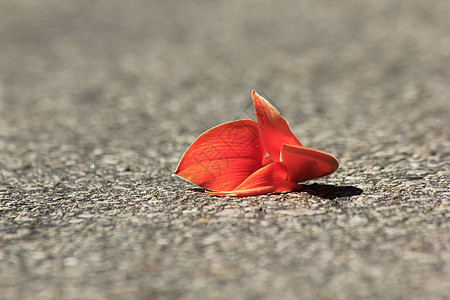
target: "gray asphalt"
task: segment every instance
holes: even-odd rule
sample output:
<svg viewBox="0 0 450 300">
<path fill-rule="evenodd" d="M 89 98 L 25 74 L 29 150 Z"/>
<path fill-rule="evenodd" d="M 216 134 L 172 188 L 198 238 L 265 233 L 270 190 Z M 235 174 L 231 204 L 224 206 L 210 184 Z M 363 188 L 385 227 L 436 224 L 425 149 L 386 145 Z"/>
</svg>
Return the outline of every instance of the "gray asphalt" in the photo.
<svg viewBox="0 0 450 300">
<path fill-rule="evenodd" d="M 450 213 L 449 202 L 450 120 L 450 2 L 446 0 L 292 1 L 114 1 L 0 0 L 0 299 L 438 299 L 450 299 Z M 251 118 L 251 89 L 264 93 L 280 110 L 303 144 L 332 153 L 340 162 L 340 169 L 330 176 L 305 183 L 304 190 L 285 194 L 238 198 L 208 196 L 203 190 L 171 175 L 186 148 L 202 132 L 218 124 L 242 118 Z"/>
</svg>

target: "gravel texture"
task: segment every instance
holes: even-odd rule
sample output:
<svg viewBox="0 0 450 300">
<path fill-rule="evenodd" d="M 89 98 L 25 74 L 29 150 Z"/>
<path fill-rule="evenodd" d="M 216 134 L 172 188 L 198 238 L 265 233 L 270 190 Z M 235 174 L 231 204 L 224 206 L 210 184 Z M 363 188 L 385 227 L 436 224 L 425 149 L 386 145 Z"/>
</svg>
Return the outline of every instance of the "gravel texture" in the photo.
<svg viewBox="0 0 450 300">
<path fill-rule="evenodd" d="M 450 2 L 446 0 L 240 1 L 114 1 L 0 0 L 0 299 L 450 299 L 450 209 L 449 205 L 450 117 Z M 239 198 L 208 196 L 203 190 L 171 175 L 186 148 L 202 132 L 217 124 L 242 118 L 252 118 L 250 90 L 262 91 L 277 105 L 303 144 L 335 154 L 341 165 L 336 174 L 306 183 L 302 192 Z"/>
</svg>

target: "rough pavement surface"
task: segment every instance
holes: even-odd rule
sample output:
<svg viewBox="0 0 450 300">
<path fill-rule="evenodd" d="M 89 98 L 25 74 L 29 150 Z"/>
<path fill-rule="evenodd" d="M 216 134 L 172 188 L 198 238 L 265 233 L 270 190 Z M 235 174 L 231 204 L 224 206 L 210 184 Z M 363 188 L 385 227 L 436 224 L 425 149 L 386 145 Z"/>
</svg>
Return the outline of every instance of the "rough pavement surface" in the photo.
<svg viewBox="0 0 450 300">
<path fill-rule="evenodd" d="M 112 1 L 2 0 L 0 6 L 0 299 L 300 299 L 448 299 L 450 295 L 450 210 L 449 206 L 450 114 L 450 2 L 446 0 L 240 1 Z M 255 88 L 276 103 L 298 137 L 306 145 L 330 152 L 340 160 L 341 168 L 331 176 L 305 183 L 304 191 L 244 198 L 212 197 L 187 182 L 171 175 L 184 151 L 200 133 L 219 123 L 251 117 L 250 91 Z"/>
</svg>

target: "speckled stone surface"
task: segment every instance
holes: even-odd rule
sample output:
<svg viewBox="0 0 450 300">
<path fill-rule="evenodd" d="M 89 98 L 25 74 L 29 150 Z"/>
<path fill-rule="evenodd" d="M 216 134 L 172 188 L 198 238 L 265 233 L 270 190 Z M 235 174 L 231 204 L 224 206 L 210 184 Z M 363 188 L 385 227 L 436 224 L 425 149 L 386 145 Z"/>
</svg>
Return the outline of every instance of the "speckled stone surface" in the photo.
<svg viewBox="0 0 450 300">
<path fill-rule="evenodd" d="M 0 299 L 448 299 L 450 295 L 450 210 L 449 206 L 450 114 L 450 2 L 445 0 L 293 1 L 112 1 L 0 0 Z M 171 175 L 185 149 L 202 132 L 219 123 L 251 117 L 251 89 L 263 92 L 276 104 L 303 144 L 335 154 L 341 165 L 336 174 L 306 183 L 302 192 L 241 198 L 211 197 L 198 188 Z"/>
</svg>

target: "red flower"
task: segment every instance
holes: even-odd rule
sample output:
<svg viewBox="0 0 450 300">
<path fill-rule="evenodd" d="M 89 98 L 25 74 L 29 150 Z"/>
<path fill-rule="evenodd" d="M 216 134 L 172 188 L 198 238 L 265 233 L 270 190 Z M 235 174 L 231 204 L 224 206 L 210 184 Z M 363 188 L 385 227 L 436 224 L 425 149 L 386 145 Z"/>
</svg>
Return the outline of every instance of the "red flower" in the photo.
<svg viewBox="0 0 450 300">
<path fill-rule="evenodd" d="M 299 188 L 298 182 L 325 176 L 335 171 L 338 167 L 338 162 L 333 156 L 325 152 L 303 146 L 290 130 L 288 124 L 270 103 L 252 90 L 252 95 L 257 119 L 257 123 L 251 120 L 240 120 L 222 124 L 215 127 L 200 135 L 186 151 L 177 167 L 175 174 L 197 185 L 206 189 L 208 193 L 214 195 L 247 196 L 292 191 Z"/>
</svg>

